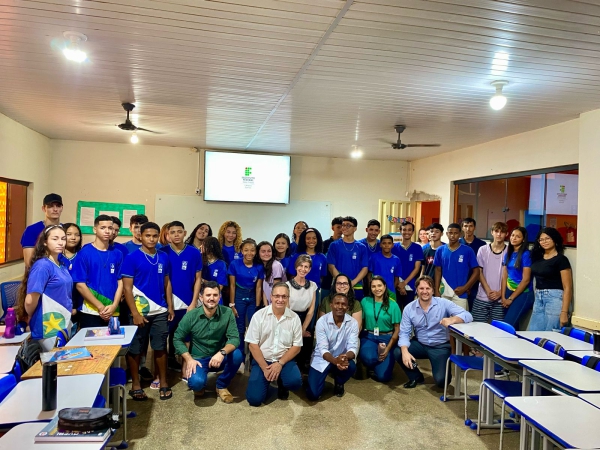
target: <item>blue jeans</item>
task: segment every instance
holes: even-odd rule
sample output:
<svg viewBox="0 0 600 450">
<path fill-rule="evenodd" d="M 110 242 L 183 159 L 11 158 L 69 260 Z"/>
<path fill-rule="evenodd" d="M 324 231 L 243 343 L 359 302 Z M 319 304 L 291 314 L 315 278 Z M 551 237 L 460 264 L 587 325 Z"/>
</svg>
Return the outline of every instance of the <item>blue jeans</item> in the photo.
<svg viewBox="0 0 600 450">
<path fill-rule="evenodd" d="M 188 387 L 194 391 L 200 391 L 205 387 L 207 379 L 208 372 L 214 372 L 223 371 L 217 379 L 216 386 L 219 389 L 227 388 L 234 377 L 243 360 L 242 353 L 237 349 L 227 355 L 221 364 L 218 368 L 213 368 L 209 367 L 209 363 L 212 357 L 206 357 L 196 360 L 201 363 L 202 367 L 196 366 L 196 370 L 188 380 Z"/>
<path fill-rule="evenodd" d="M 432 367 L 432 373 L 435 383 L 438 387 L 443 388 L 445 379 L 446 364 L 451 352 L 451 347 L 449 342 L 436 346 L 428 346 L 421 343 L 415 339 L 411 339 L 408 351 L 415 359 L 429 359 Z M 396 360 L 411 381 L 422 379 L 423 376 L 418 367 L 414 369 L 406 367 L 403 362 L 401 349 L 398 346 L 394 351 L 394 355 Z M 451 373 L 448 380 L 451 381 Z"/>
<path fill-rule="evenodd" d="M 344 370 L 340 370 L 332 364 L 328 365 L 323 372 L 320 372 L 311 366 L 308 376 L 308 385 L 306 391 L 307 396 L 310 400 L 315 401 L 320 397 L 324 389 L 325 381 L 328 374 L 331 374 L 336 384 L 344 385 L 354 374 L 356 371 L 356 365 L 353 359 L 349 363 L 348 369 Z"/>
<path fill-rule="evenodd" d="M 563 295 L 564 291 L 559 289 L 546 289 L 544 290 L 535 290 L 535 300 L 532 314 L 528 329 L 530 331 L 551 331 L 560 329 L 560 315 L 562 308 Z"/>
<path fill-rule="evenodd" d="M 240 339 L 240 344 L 238 348 L 242 353 L 242 354 L 245 359 L 245 343 L 244 339 L 247 323 L 249 324 L 256 310 L 256 291 L 253 289 L 246 289 L 236 285 L 235 288 L 235 297 L 234 301 L 236 310 L 238 312 L 238 316 L 236 319 L 236 323 Z"/>
<path fill-rule="evenodd" d="M 521 318 L 533 307 L 533 293 L 531 290 L 528 292 L 524 292 L 514 299 L 511 305 L 507 308 L 505 316 L 503 321 L 513 326 L 516 331 L 520 331 L 519 325 Z M 508 298 L 514 292 L 507 288 L 506 287 L 505 298 Z"/>
<path fill-rule="evenodd" d="M 266 400 L 270 383 L 265 377 L 263 371 L 255 360 L 252 360 L 252 370 L 251 370 L 247 387 L 246 396 L 248 403 L 252 406 L 258 407 Z M 301 388 L 302 384 L 302 376 L 295 361 L 288 361 L 282 368 L 279 377 L 284 388 L 295 391 Z M 273 363 L 267 362 L 268 366 Z"/>
<path fill-rule="evenodd" d="M 369 369 L 373 370 L 378 381 L 383 382 L 387 382 L 391 380 L 393 371 L 394 364 L 393 351 L 390 351 L 384 361 L 379 361 L 378 347 L 379 343 L 388 344 L 392 337 L 392 333 L 384 335 L 376 336 L 371 332 L 364 330 L 360 340 L 361 344 L 359 355 L 361 362 Z"/>
</svg>

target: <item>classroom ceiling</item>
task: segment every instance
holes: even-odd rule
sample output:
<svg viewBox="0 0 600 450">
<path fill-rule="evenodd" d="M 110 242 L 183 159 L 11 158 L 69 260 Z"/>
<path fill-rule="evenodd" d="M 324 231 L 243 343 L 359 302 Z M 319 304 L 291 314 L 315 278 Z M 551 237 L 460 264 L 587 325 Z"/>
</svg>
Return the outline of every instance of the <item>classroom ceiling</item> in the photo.
<svg viewBox="0 0 600 450">
<path fill-rule="evenodd" d="M 135 102 L 133 124 L 165 134 L 137 133 L 143 144 L 273 152 L 317 156 L 347 157 L 355 144 L 364 152 L 364 158 L 412 160 L 563 122 L 600 106 L 600 7 L 592 2 L 559 0 L 221 0 L 123 1 L 50 0 L 46 1 L 0 0 L 0 112 L 53 139 L 127 143 L 131 134 L 115 127 L 126 119 L 121 102 Z M 64 30 L 84 33 L 89 39 L 80 47 L 88 53 L 88 60 L 80 64 L 66 60 L 62 54 Z M 439 148 L 394 150 L 381 140 L 396 141 L 395 124 L 406 124 L 402 143 L 441 143 Z M 489 82 L 508 79 L 504 92 L 509 102 L 501 112 L 490 109 L 488 102 L 494 91 Z"/>
</svg>

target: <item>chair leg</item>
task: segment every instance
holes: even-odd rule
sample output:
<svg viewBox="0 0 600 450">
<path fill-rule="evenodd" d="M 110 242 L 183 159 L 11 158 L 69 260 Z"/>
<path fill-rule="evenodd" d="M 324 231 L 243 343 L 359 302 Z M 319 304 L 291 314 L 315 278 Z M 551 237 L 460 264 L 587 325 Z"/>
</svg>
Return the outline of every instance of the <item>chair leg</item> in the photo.
<svg viewBox="0 0 600 450">
<path fill-rule="evenodd" d="M 482 403 L 484 403 L 480 400 L 483 398 L 483 394 L 484 384 L 483 381 L 481 385 L 480 384 L 479 396 L 480 402 L 479 400 L 478 407 L 478 414 L 477 429 L 477 433 L 478 437 L 480 435 L 480 431 L 482 418 Z"/>
<path fill-rule="evenodd" d="M 465 422 L 468 418 L 467 415 L 467 403 L 468 399 L 467 390 L 467 376 L 468 372 L 472 369 L 468 369 L 464 372 L 463 377 L 463 386 L 464 404 L 464 408 Z"/>
<path fill-rule="evenodd" d="M 445 402 L 447 398 L 447 393 L 448 377 L 448 373 L 450 361 L 450 358 L 448 358 L 446 364 L 445 378 L 444 387 L 443 401 Z"/>
<path fill-rule="evenodd" d="M 127 396 L 125 386 L 122 387 L 123 399 L 123 441 L 127 441 Z"/>
<path fill-rule="evenodd" d="M 504 428 L 505 408 L 505 402 L 503 398 L 502 402 L 501 413 L 500 433 L 500 443 L 499 450 L 503 450 L 503 434 Z"/>
</svg>

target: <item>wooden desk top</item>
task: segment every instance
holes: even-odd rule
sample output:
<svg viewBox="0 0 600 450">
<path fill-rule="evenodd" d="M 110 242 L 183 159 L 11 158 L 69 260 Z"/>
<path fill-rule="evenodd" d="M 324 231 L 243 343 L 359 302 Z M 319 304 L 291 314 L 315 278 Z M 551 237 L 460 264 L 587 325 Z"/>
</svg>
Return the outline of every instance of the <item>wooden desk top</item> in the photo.
<svg viewBox="0 0 600 450">
<path fill-rule="evenodd" d="M 58 376 L 97 374 L 104 374 L 108 371 L 121 349 L 121 345 L 99 346 L 95 346 L 91 345 L 86 347 L 92 355 L 93 359 L 58 363 Z M 38 362 L 28 370 L 22 377 L 22 379 L 38 378 L 42 378 L 42 367 L 40 362 Z"/>
</svg>

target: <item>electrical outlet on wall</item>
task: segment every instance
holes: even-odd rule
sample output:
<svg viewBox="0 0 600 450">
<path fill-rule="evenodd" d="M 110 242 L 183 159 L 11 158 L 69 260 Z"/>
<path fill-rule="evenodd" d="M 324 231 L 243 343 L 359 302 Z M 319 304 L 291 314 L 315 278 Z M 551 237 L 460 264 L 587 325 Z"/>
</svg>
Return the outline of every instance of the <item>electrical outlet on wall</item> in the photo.
<svg viewBox="0 0 600 450">
<path fill-rule="evenodd" d="M 201 194 L 201 190 L 200 188 L 196 188 L 195 193 L 196 195 L 200 196 Z"/>
</svg>

